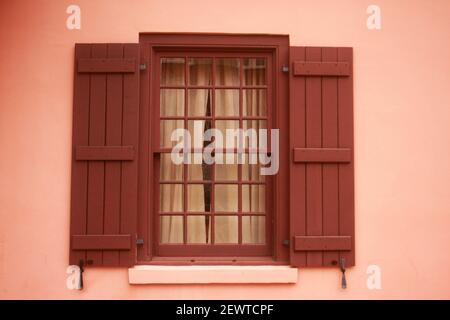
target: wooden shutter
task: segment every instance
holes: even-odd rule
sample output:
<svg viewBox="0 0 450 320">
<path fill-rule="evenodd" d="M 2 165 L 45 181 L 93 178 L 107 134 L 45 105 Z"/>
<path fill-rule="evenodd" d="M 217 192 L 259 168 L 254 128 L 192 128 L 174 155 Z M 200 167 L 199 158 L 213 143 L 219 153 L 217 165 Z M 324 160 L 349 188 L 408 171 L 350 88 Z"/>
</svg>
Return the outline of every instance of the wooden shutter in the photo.
<svg viewBox="0 0 450 320">
<path fill-rule="evenodd" d="M 353 151 L 353 119 L 352 48 L 308 47 L 291 47 L 290 52 L 291 71 L 290 76 L 290 138 L 291 153 L 290 172 L 290 206 L 291 262 L 292 266 L 309 267 L 339 265 L 344 258 L 346 267 L 355 265 L 354 244 L 354 184 Z"/>
<path fill-rule="evenodd" d="M 71 190 L 70 263 L 101 266 L 129 266 L 135 263 L 135 249 L 137 206 L 137 164 L 139 85 L 139 52 L 137 44 L 76 44 L 75 49 L 75 72 L 74 89 L 72 171 Z"/>
</svg>

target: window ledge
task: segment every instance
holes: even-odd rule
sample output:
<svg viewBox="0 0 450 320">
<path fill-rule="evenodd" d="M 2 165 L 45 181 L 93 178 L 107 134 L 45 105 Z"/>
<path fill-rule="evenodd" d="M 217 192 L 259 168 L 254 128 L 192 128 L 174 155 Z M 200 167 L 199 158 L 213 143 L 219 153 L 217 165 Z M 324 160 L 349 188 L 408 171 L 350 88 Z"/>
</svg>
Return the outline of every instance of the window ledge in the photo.
<svg viewBox="0 0 450 320">
<path fill-rule="evenodd" d="M 244 283 L 248 284 L 261 283 L 296 283 L 298 278 L 298 269 L 287 266 L 136 266 L 129 269 L 129 284 L 195 284 Z"/>
</svg>

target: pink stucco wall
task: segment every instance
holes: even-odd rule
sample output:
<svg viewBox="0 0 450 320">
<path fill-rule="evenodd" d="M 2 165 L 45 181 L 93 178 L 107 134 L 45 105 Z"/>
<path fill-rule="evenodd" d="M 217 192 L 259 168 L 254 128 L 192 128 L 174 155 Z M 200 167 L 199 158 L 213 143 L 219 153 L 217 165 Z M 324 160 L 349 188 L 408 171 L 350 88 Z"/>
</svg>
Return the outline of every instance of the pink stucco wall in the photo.
<svg viewBox="0 0 450 320">
<path fill-rule="evenodd" d="M 81 0 L 67 1 L 1 1 L 0 10 L 0 298 L 146 298 L 195 298 L 285 298 L 289 299 L 320 298 L 450 298 L 450 44 L 448 40 L 450 25 L 450 0 L 378 0 L 238 1 L 182 0 L 134 1 Z M 339 274 L 337 270 L 308 269 L 299 271 L 299 282 L 295 285 L 128 285 L 127 269 L 89 269 L 85 274 L 86 289 L 82 292 L 67 290 L 66 285 L 66 270 L 68 258 L 73 61 L 74 42 L 138 42 L 138 33 L 147 31 L 222 32 L 290 34 L 291 45 L 354 46 L 355 68 L 354 84 L 356 211 L 356 246 L 357 266 L 347 272 L 349 287 L 344 291 L 339 288 Z M 81 6 L 82 30 L 67 30 L 66 25 L 66 8 L 70 3 Z M 368 30 L 366 9 L 371 3 L 381 6 L 382 30 Z M 382 286 L 381 290 L 368 290 L 366 268 L 374 264 L 381 268 Z"/>
</svg>

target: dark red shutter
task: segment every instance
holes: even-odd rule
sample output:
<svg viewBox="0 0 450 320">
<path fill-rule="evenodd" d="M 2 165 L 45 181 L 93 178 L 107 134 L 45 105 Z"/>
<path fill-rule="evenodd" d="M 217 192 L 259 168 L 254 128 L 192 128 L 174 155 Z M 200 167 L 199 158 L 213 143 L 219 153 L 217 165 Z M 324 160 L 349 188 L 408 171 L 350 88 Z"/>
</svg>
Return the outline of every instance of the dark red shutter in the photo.
<svg viewBox="0 0 450 320">
<path fill-rule="evenodd" d="M 139 50 L 137 44 L 76 44 L 75 49 L 75 72 L 74 89 L 72 171 L 71 189 L 70 264 L 79 264 L 81 260 L 86 265 L 107 266 L 129 266 L 135 263 L 135 248 L 137 209 L 137 168 L 139 85 Z"/>
<path fill-rule="evenodd" d="M 310 47 L 291 47 L 290 52 L 291 73 L 290 78 L 290 126 L 291 130 L 290 205 L 291 262 L 292 266 L 309 267 L 339 265 L 343 259 L 346 267 L 355 265 L 354 240 L 354 178 L 353 155 L 353 103 L 352 48 Z"/>
</svg>

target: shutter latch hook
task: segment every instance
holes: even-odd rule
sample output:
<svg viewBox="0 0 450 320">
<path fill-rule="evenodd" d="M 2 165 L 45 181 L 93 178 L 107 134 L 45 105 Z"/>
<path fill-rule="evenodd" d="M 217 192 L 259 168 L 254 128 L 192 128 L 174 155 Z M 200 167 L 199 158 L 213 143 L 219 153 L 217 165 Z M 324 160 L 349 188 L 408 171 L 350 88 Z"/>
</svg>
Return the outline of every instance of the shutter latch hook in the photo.
<svg viewBox="0 0 450 320">
<path fill-rule="evenodd" d="M 345 274 L 346 269 L 345 268 L 345 258 L 341 257 L 343 258 L 340 258 L 340 269 L 342 273 L 342 277 L 341 284 L 342 289 L 346 289 L 347 285 Z"/>
<path fill-rule="evenodd" d="M 77 289 L 82 290 L 83 288 L 83 279 L 84 265 L 84 261 L 82 260 L 79 261 L 80 276 L 79 283 L 79 288 Z"/>
</svg>

